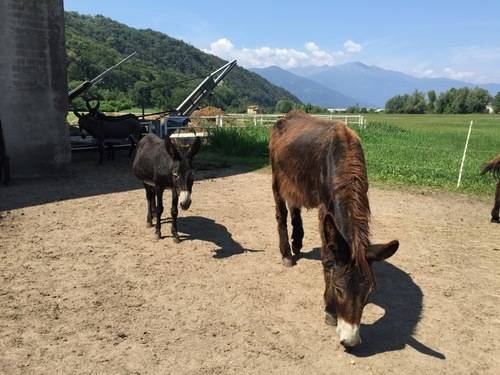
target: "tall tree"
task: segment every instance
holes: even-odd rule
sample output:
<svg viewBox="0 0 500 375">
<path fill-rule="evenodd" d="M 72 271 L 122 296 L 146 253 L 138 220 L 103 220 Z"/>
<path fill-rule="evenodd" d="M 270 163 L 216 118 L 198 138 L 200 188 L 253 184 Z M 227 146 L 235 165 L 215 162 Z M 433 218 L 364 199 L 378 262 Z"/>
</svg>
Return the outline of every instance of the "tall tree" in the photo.
<svg viewBox="0 0 500 375">
<path fill-rule="evenodd" d="M 500 113 L 500 92 L 498 92 L 493 99 L 492 103 L 493 107 L 495 113 Z"/>
<path fill-rule="evenodd" d="M 430 90 L 427 94 L 428 100 L 428 109 L 427 109 L 429 113 L 433 113 L 435 110 L 435 106 L 437 98 L 437 95 L 435 91 L 434 90 Z"/>
</svg>

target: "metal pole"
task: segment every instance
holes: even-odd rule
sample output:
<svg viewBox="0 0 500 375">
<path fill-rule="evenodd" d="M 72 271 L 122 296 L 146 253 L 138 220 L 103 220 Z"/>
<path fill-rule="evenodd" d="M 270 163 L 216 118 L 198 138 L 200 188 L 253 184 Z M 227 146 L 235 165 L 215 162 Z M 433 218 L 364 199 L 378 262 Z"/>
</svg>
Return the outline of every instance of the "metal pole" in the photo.
<svg viewBox="0 0 500 375">
<path fill-rule="evenodd" d="M 460 185 L 461 181 L 464 164 L 466 156 L 467 149 L 473 123 L 473 121 L 471 120 L 465 145 L 462 159 L 460 169 L 456 188 L 458 189 Z"/>
</svg>

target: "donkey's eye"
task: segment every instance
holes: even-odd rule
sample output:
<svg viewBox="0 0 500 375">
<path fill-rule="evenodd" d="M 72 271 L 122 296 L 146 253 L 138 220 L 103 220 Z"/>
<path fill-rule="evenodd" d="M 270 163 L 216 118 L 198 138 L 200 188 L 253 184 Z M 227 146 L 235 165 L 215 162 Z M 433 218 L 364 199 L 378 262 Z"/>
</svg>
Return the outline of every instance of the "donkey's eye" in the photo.
<svg viewBox="0 0 500 375">
<path fill-rule="evenodd" d="M 341 288 L 337 287 L 335 287 L 335 291 L 338 297 L 343 298 L 343 290 Z"/>
</svg>

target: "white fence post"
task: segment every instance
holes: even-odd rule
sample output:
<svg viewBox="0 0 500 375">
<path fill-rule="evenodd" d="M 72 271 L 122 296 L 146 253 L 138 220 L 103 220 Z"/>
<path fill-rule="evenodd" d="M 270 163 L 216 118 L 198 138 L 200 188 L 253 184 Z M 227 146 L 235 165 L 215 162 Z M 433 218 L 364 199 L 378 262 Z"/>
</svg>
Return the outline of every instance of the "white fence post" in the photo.
<svg viewBox="0 0 500 375">
<path fill-rule="evenodd" d="M 473 123 L 473 121 L 471 120 L 465 145 L 462 159 L 460 168 L 459 173 L 457 184 L 457 189 L 459 188 L 461 181 L 464 164 L 466 156 L 467 149 Z"/>
</svg>

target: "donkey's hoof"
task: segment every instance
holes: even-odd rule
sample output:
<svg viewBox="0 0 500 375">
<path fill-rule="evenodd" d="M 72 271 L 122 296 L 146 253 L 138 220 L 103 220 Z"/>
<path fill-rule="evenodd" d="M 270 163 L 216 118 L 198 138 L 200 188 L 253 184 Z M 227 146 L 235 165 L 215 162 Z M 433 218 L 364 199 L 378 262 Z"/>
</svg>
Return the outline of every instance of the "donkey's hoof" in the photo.
<svg viewBox="0 0 500 375">
<path fill-rule="evenodd" d="M 180 243 L 181 242 L 179 237 L 175 236 L 173 238 L 173 242 L 176 243 Z"/>
<path fill-rule="evenodd" d="M 283 265 L 286 267 L 291 267 L 295 264 L 294 263 L 292 258 L 283 257 L 282 260 Z"/>
<path fill-rule="evenodd" d="M 331 313 L 326 312 L 325 315 L 325 322 L 327 325 L 336 326 L 337 326 L 337 317 L 330 314 Z"/>
<path fill-rule="evenodd" d="M 147 228 L 151 228 L 153 225 L 151 222 L 147 222 L 146 226 Z"/>
<path fill-rule="evenodd" d="M 302 245 L 303 244 L 296 244 L 292 242 L 292 250 L 295 255 L 299 255 L 301 251 Z"/>
<path fill-rule="evenodd" d="M 500 218 L 498 218 L 492 217 L 491 220 L 492 223 L 500 223 Z"/>
</svg>

